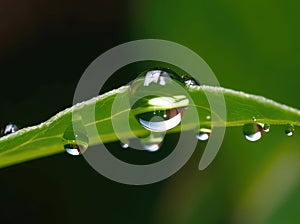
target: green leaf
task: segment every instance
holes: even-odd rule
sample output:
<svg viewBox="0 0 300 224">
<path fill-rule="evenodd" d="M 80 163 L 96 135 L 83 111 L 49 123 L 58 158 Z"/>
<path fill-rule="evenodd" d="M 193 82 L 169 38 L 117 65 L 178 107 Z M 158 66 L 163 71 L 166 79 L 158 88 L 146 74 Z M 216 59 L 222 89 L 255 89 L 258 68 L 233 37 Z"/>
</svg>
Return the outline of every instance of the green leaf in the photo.
<svg viewBox="0 0 300 224">
<path fill-rule="evenodd" d="M 112 112 L 112 105 L 117 95 L 124 102 L 128 101 L 128 94 L 129 86 L 124 86 L 109 92 L 73 106 L 57 114 L 45 122 L 33 127 L 24 128 L 16 132 L 0 138 L 0 167 L 4 167 L 26 161 L 59 153 L 64 152 L 64 146 L 63 139 L 64 131 L 72 125 L 72 121 L 79 121 L 87 131 L 96 125 L 99 134 L 89 136 L 89 144 L 93 145 L 101 143 L 99 136 L 101 136 L 102 143 L 115 141 L 119 140 L 115 133 L 111 122 L 112 118 L 117 119 L 120 123 L 129 121 L 127 116 L 129 108 Z M 187 89 L 195 107 L 196 106 L 198 112 L 201 125 L 209 125 L 212 123 L 206 118 L 212 114 L 206 96 L 223 94 L 226 102 L 227 115 L 226 126 L 230 127 L 237 126 L 242 126 L 246 123 L 252 122 L 252 118 L 255 117 L 257 122 L 266 123 L 273 125 L 282 125 L 291 123 L 298 126 L 300 125 L 300 111 L 296 109 L 275 102 L 266 98 L 219 87 L 205 86 L 192 86 Z M 137 108 L 128 114 L 131 127 L 135 135 L 143 135 L 149 133 L 135 119 L 135 114 L 153 110 L 151 106 L 144 108 Z M 187 119 L 182 126 L 182 130 L 193 130 L 197 125 L 186 114 L 183 119 Z M 118 136 L 123 139 L 134 137 L 133 133 L 124 130 L 122 133 L 122 124 L 121 127 Z M 89 119 L 81 119 L 81 115 L 86 115 L 95 110 L 95 117 L 86 117 Z M 214 126 L 225 125 L 224 121 L 217 119 L 213 124 Z M 212 111 L 217 118 L 218 116 L 217 111 Z M 179 131 L 178 127 L 170 131 Z"/>
</svg>

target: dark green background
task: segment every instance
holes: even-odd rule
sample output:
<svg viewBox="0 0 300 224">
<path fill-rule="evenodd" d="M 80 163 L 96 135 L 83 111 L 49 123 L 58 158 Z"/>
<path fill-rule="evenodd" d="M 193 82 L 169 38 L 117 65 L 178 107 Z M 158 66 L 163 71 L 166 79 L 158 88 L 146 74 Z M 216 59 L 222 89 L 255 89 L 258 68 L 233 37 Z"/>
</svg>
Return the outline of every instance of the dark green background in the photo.
<svg viewBox="0 0 300 224">
<path fill-rule="evenodd" d="M 299 93 L 300 18 L 298 1 L 220 1 L 176 1 L 172 0 L 132 1 L 42 1 L 30 0 L 21 2 L 14 0 L 0 3 L 0 67 L 1 71 L 0 122 L 2 126 L 9 121 L 15 122 L 22 127 L 38 124 L 63 109 L 72 105 L 73 94 L 77 83 L 84 70 L 98 55 L 117 45 L 134 39 L 155 38 L 170 40 L 188 47 L 200 55 L 214 71 L 221 85 L 225 87 L 265 96 L 300 109 Z M 300 141 L 298 129 L 293 137 L 285 137 L 282 127 L 271 127 L 271 131 L 256 143 L 246 142 L 240 128 L 228 128 L 221 150 L 213 162 L 204 172 L 196 170 L 205 144 L 199 144 L 191 160 L 177 173 L 164 181 L 146 186 L 129 186 L 113 182 L 96 173 L 83 159 L 62 154 L 17 165 L 0 170 L 0 223 L 89 223 L 205 223 L 300 223 Z M 126 79 L 121 78 L 111 88 L 121 85 Z"/>
</svg>

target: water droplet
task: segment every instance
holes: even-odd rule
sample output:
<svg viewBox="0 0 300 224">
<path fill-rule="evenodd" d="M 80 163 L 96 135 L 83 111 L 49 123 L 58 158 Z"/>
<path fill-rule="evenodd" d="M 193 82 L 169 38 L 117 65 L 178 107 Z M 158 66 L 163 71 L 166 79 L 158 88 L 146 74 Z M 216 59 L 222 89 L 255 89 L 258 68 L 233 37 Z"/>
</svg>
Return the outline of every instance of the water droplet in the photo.
<svg viewBox="0 0 300 224">
<path fill-rule="evenodd" d="M 206 116 L 206 119 L 209 120 L 211 119 L 211 116 L 207 115 L 209 116 Z"/>
<path fill-rule="evenodd" d="M 126 141 L 120 141 L 120 144 L 123 149 L 125 149 L 129 148 L 130 144 L 130 141 L 128 140 L 124 140 Z"/>
<path fill-rule="evenodd" d="M 200 128 L 199 133 L 196 134 L 196 138 L 201 141 L 205 141 L 209 139 L 211 133 L 211 129 L 205 128 Z"/>
<path fill-rule="evenodd" d="M 263 127 L 264 132 L 269 132 L 270 130 L 270 125 L 268 124 L 264 124 Z"/>
<path fill-rule="evenodd" d="M 145 144 L 143 145 L 144 149 L 150 152 L 155 152 L 159 150 L 161 146 L 162 145 L 154 143 L 152 144 Z"/>
<path fill-rule="evenodd" d="M 261 124 L 259 123 L 248 123 L 243 126 L 243 132 L 246 139 L 250 141 L 255 141 L 259 140 L 262 136 L 264 132 L 264 130 Z"/>
<path fill-rule="evenodd" d="M 3 136 L 6 135 L 13 133 L 19 130 L 17 126 L 17 125 L 10 123 L 8 124 L 7 124 L 1 132 L 1 133 Z"/>
<path fill-rule="evenodd" d="M 153 132 L 149 136 L 140 140 L 144 150 L 151 152 L 154 152 L 159 150 L 162 145 L 165 133 L 161 133 Z"/>
<path fill-rule="evenodd" d="M 76 155 L 80 155 L 82 154 L 86 151 L 87 147 L 83 146 L 84 145 L 70 144 L 65 144 L 64 147 L 67 153 L 71 155 L 78 156 Z"/>
<path fill-rule="evenodd" d="M 255 123 L 256 120 L 256 117 L 253 116 L 252 119 Z"/>
<path fill-rule="evenodd" d="M 287 126 L 286 124 L 285 130 L 285 134 L 288 136 L 292 136 L 294 133 L 294 125 L 292 124 L 288 124 Z"/>
<path fill-rule="evenodd" d="M 182 77 L 183 82 L 187 85 L 185 86 L 188 86 L 200 85 L 195 79 L 187 75 L 185 75 L 183 76 Z"/>
<path fill-rule="evenodd" d="M 73 127 L 72 125 L 70 126 L 66 129 L 64 133 L 63 138 L 64 147 L 67 153 L 71 155 L 75 155 L 75 156 L 83 154 L 87 149 L 88 147 L 88 138 L 85 131 L 84 126 L 79 123 L 75 123 L 77 124 L 73 124 L 74 126 L 76 125 L 76 133 L 74 133 Z"/>
<path fill-rule="evenodd" d="M 131 85 L 130 99 L 133 111 L 136 109 L 145 109 L 146 113 L 134 114 L 140 124 L 146 129 L 155 132 L 162 132 L 174 128 L 180 123 L 189 104 L 189 100 L 186 95 L 186 89 L 181 87 L 184 82 L 181 77 L 171 70 L 161 69 L 155 69 L 153 70 L 149 70 L 143 73 L 135 79 Z"/>
</svg>

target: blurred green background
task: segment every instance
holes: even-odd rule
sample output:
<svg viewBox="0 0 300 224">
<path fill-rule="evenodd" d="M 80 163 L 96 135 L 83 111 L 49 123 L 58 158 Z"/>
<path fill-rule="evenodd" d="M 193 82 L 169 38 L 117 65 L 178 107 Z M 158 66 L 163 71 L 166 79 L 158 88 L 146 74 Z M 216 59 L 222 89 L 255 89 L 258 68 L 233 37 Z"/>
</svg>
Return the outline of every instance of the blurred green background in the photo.
<svg viewBox="0 0 300 224">
<path fill-rule="evenodd" d="M 188 47 L 200 55 L 211 67 L 222 86 L 264 96 L 300 109 L 299 89 L 300 28 L 300 1 L 257 1 L 218 0 L 214 1 L 185 1 L 165 0 L 139 1 L 135 0 L 119 1 L 64 1 L 30 0 L 21 2 L 13 0 L 0 2 L 0 67 L 1 71 L 0 122 L 2 126 L 9 121 L 15 122 L 22 127 L 38 124 L 63 109 L 72 105 L 73 95 L 77 82 L 87 66 L 100 54 L 117 45 L 132 40 L 150 38 L 167 39 Z M 206 170 L 200 172 L 197 168 L 205 145 L 200 142 L 190 161 L 176 174 L 161 182 L 145 186 L 129 186 L 113 182 L 95 172 L 83 159 L 62 154 L 17 165 L 0 170 L 0 189 L 2 193 L 0 207 L 0 223 L 183 223 L 300 223 L 300 141 L 298 129 L 293 137 L 285 137 L 283 127 L 271 127 L 271 131 L 258 142 L 246 142 L 240 128 L 228 128 L 223 144 L 215 160 Z M 120 79 L 112 88 L 122 84 Z"/>
</svg>

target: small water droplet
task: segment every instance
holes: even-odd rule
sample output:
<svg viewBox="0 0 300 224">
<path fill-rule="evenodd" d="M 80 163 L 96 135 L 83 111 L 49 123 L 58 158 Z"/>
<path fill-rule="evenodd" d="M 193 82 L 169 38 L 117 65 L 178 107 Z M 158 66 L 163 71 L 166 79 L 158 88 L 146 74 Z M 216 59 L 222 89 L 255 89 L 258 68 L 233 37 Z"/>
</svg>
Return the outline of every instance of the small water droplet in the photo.
<svg viewBox="0 0 300 224">
<path fill-rule="evenodd" d="M 209 116 L 206 116 L 206 119 L 209 120 L 211 119 L 211 116 L 207 115 Z"/>
<path fill-rule="evenodd" d="M 125 149 L 129 148 L 130 144 L 130 141 L 128 140 L 123 140 L 125 141 L 120 141 L 120 144 L 123 149 Z"/>
<path fill-rule="evenodd" d="M 87 149 L 88 147 L 88 138 L 86 134 L 85 129 L 83 125 L 79 123 L 76 123 L 76 129 L 77 133 L 74 133 L 73 127 L 71 124 L 65 131 L 63 137 L 64 148 L 68 154 L 76 156 L 79 155 L 83 154 Z"/>
<path fill-rule="evenodd" d="M 285 134 L 288 136 L 292 136 L 294 133 L 294 125 L 292 124 L 288 124 L 287 126 L 286 124 L 285 130 Z"/>
<path fill-rule="evenodd" d="M 253 116 L 252 119 L 255 123 L 256 120 L 256 117 Z"/>
<path fill-rule="evenodd" d="M 84 145 L 72 144 L 65 144 L 64 147 L 67 153 L 71 155 L 78 156 L 76 155 L 80 155 L 82 154 L 86 151 L 87 147 L 83 146 Z"/>
<path fill-rule="evenodd" d="M 19 130 L 17 126 L 17 125 L 10 123 L 8 124 L 7 124 L 1 132 L 1 135 L 4 135 L 2 136 L 7 135 L 13 133 Z"/>
<path fill-rule="evenodd" d="M 259 140 L 262 136 L 264 132 L 264 130 L 261 124 L 259 123 L 248 123 L 243 126 L 243 132 L 246 139 L 250 141 L 255 141 Z"/>
<path fill-rule="evenodd" d="M 264 124 L 263 127 L 264 132 L 269 132 L 270 130 L 270 125 L 268 124 Z"/>
<path fill-rule="evenodd" d="M 143 146 L 145 150 L 151 152 L 155 152 L 159 150 L 161 146 L 162 145 L 154 143 L 152 144 L 144 144 Z"/>
<path fill-rule="evenodd" d="M 187 85 L 185 86 L 188 86 L 200 85 L 195 79 L 187 75 L 185 75 L 183 76 L 182 77 L 183 82 Z"/>
<path fill-rule="evenodd" d="M 205 141 L 209 139 L 211 133 L 211 129 L 205 128 L 200 128 L 199 133 L 196 134 L 196 138 L 201 141 Z"/>
<path fill-rule="evenodd" d="M 152 132 L 149 136 L 140 140 L 144 150 L 151 152 L 154 152 L 159 150 L 162 145 L 164 139 L 164 135 L 165 133 Z"/>
</svg>

